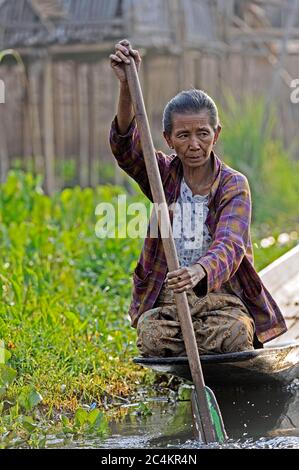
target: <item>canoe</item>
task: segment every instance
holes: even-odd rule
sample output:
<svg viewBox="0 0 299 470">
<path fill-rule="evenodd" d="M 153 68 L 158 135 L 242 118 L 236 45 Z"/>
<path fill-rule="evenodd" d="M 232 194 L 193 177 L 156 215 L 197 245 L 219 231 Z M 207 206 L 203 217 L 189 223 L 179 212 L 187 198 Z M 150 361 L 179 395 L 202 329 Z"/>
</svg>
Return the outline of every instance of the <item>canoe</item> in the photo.
<svg viewBox="0 0 299 470">
<path fill-rule="evenodd" d="M 219 385 L 229 385 L 233 386 L 287 384 L 299 377 L 299 247 L 298 245 L 259 273 L 264 284 L 275 299 L 281 309 L 288 327 L 288 331 L 279 337 L 265 344 L 263 349 L 233 353 L 212 355 L 204 355 L 200 356 L 206 384 L 211 387 Z M 187 357 L 173 357 L 169 358 L 151 357 L 137 357 L 132 360 L 137 364 L 150 368 L 158 372 L 174 375 L 192 381 Z"/>
<path fill-rule="evenodd" d="M 211 387 L 218 385 L 232 385 L 263 384 L 268 385 L 276 383 L 286 384 L 292 382 L 295 378 L 299 377 L 299 342 L 293 344 L 243 352 L 214 355 L 204 355 L 200 356 L 202 366 L 206 384 Z M 140 357 L 132 359 L 135 363 L 152 369 L 160 373 L 166 373 L 180 377 L 191 381 L 191 374 L 187 357 L 173 357 L 169 358 L 151 357 Z"/>
</svg>

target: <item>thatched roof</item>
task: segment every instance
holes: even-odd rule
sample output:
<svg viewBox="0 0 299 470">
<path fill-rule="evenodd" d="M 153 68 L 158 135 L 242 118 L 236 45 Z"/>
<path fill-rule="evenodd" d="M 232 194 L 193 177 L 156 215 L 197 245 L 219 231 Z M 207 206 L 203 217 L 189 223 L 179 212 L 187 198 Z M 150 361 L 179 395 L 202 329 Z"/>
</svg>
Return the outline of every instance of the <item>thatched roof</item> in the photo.
<svg viewBox="0 0 299 470">
<path fill-rule="evenodd" d="M 45 46 L 53 44 L 73 44 L 78 43 L 97 44 L 107 40 L 113 41 L 122 37 L 130 37 L 137 46 L 166 46 L 173 49 L 174 44 L 201 47 L 220 45 L 221 40 L 233 44 L 237 44 L 244 39 L 246 43 L 256 41 L 257 35 L 263 35 L 267 38 L 277 32 L 279 38 L 279 28 L 284 28 L 294 0 L 96 0 L 0 0 L 0 48 L 8 47 Z M 292 25 L 298 28 L 298 18 Z M 248 25 L 252 30 L 248 32 Z"/>
<path fill-rule="evenodd" d="M 102 40 L 106 37 L 116 37 L 122 32 L 121 19 L 122 21 L 121 0 L 2 0 L 0 4 L 0 29 L 1 47 L 8 47 L 42 45 L 47 45 L 53 43 L 96 42 Z"/>
<path fill-rule="evenodd" d="M 139 44 L 150 45 L 172 44 L 177 35 L 184 29 L 185 39 L 198 42 L 217 39 L 217 27 L 212 10 L 218 0 L 126 0 L 0 0 L 0 42 L 2 47 L 33 46 L 31 45 L 43 46 L 51 44 L 96 43 L 108 39 L 113 39 L 123 37 L 139 37 Z"/>
<path fill-rule="evenodd" d="M 44 20 L 49 20 L 54 19 L 61 18 L 65 17 L 65 11 L 62 3 L 58 0 L 30 0 L 30 3 L 40 18 Z"/>
</svg>

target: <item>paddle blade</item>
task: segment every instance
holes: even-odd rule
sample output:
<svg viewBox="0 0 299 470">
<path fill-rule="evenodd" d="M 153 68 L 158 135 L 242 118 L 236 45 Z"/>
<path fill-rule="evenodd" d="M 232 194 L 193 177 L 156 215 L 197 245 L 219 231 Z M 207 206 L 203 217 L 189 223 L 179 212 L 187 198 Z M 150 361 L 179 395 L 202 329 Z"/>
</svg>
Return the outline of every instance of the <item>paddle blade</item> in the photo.
<svg viewBox="0 0 299 470">
<path fill-rule="evenodd" d="M 209 407 L 215 432 L 217 439 L 218 442 L 223 442 L 228 439 L 227 433 L 226 433 L 220 409 L 213 391 L 208 387 L 206 385 L 205 388 Z"/>
<path fill-rule="evenodd" d="M 215 396 L 213 392 L 209 387 L 205 386 L 205 390 L 214 431 L 216 437 L 216 441 L 220 443 L 224 442 L 228 438 L 225 430 L 223 421 L 217 401 Z M 191 395 L 192 411 L 194 424 L 195 426 L 197 439 L 201 442 L 206 442 L 204 435 L 202 423 L 198 405 L 197 393 L 193 390 Z"/>
</svg>

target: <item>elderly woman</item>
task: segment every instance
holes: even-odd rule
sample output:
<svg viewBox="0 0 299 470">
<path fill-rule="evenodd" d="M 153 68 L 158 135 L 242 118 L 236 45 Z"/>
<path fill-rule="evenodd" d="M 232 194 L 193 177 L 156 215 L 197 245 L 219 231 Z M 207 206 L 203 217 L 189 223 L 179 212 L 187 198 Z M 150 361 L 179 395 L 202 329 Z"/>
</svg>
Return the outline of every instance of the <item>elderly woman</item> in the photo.
<svg viewBox="0 0 299 470">
<path fill-rule="evenodd" d="M 163 119 L 163 134 L 168 146 L 173 151 L 171 155 L 155 152 L 170 213 L 173 229 L 179 227 L 174 237 L 181 269 L 168 273 L 160 232 L 158 237 L 151 237 L 150 226 L 147 234 L 139 261 L 133 275 L 134 285 L 130 313 L 133 327 L 137 328 L 137 345 L 144 356 L 180 356 L 186 354 L 173 293 L 186 292 L 200 354 L 226 353 L 253 349 L 285 332 L 286 326 L 279 308 L 263 284 L 254 268 L 250 235 L 251 205 L 250 191 L 246 177 L 221 161 L 213 150 L 221 131 L 217 108 L 213 100 L 203 91 L 195 89 L 179 93 L 165 107 Z M 134 59 L 139 70 L 141 62 L 139 52 L 132 49 L 128 41 L 124 40 L 118 43 L 110 57 L 111 65 L 120 84 L 120 93 L 117 115 L 112 124 L 110 139 L 111 148 L 119 166 L 138 183 L 141 189 L 151 201 L 152 197 L 124 68 L 124 64 Z M 200 232 L 191 237 L 188 227 L 195 223 Z M 178 224 L 181 207 L 185 218 L 182 224 Z M 186 222 L 186 213 L 190 220 Z M 174 202 L 175 210 L 171 209 Z"/>
</svg>

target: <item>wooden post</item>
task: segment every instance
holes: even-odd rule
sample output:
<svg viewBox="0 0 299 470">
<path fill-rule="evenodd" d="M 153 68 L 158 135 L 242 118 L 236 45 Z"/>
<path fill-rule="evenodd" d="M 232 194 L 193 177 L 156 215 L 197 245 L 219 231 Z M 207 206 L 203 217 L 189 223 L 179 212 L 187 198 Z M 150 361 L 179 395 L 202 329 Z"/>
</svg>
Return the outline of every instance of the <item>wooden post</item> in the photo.
<svg viewBox="0 0 299 470">
<path fill-rule="evenodd" d="M 33 158 L 32 133 L 32 118 L 30 104 L 30 92 L 26 69 L 24 69 L 23 85 L 24 89 L 23 94 L 24 98 L 23 101 L 22 118 L 23 124 L 22 122 L 23 139 L 22 143 L 23 147 L 23 151 L 24 167 L 28 170 L 27 160 L 30 164 L 30 170 L 32 162 L 28 160 Z"/>
<path fill-rule="evenodd" d="M 52 67 L 52 62 L 50 57 L 47 57 L 44 64 L 44 81 L 43 85 L 44 87 L 43 91 L 44 105 L 44 148 L 45 170 L 45 182 L 46 190 L 49 195 L 53 194 L 55 190 L 55 160 L 54 137 L 54 126 L 53 103 L 53 90 Z"/>
<path fill-rule="evenodd" d="M 73 155 L 75 159 L 75 185 L 79 184 L 79 146 L 80 142 L 79 131 L 79 106 L 77 94 L 78 94 L 78 64 L 76 61 L 74 64 L 74 75 L 73 80 L 74 78 L 73 91 L 74 89 L 73 98 L 73 113 L 74 121 L 73 132 L 74 146 L 74 150 Z"/>
<path fill-rule="evenodd" d="M 6 125 L 5 112 L 8 111 L 6 102 L 1 102 L 0 105 L 0 183 L 3 183 L 6 179 L 9 168 L 9 159 L 7 145 L 7 138 Z M 3 98 L 7 99 L 7 94 L 5 89 L 6 85 L 7 69 L 5 66 L 1 66 L 1 73 L 0 78 L 4 81 L 2 82 L 4 85 L 2 90 L 3 92 Z"/>
<path fill-rule="evenodd" d="M 2 108 L 0 114 L 0 183 L 4 183 L 6 179 L 9 168 L 9 159 L 7 145 L 6 133 L 5 124 L 5 119 L 3 119 L 4 109 L 5 104 L 0 104 L 0 108 Z"/>
<path fill-rule="evenodd" d="M 99 183 L 99 164 L 103 157 L 100 153 L 100 131 L 98 126 L 101 121 L 101 105 L 105 107 L 105 101 L 107 98 L 104 94 L 105 92 L 107 94 L 105 74 L 102 65 L 97 63 L 90 65 L 91 84 L 89 92 L 89 101 L 91 104 L 90 108 L 91 113 L 90 118 L 90 124 L 91 146 L 90 158 L 91 172 L 90 183 L 93 188 Z M 101 97 L 101 89 L 103 88 L 103 95 Z"/>
<path fill-rule="evenodd" d="M 88 68 L 86 64 L 83 64 L 78 66 L 78 73 L 77 94 L 78 104 L 79 126 L 79 137 L 80 141 L 79 150 L 79 182 L 80 186 L 85 187 L 88 185 L 88 181 L 89 149 L 89 123 L 88 100 Z"/>
<path fill-rule="evenodd" d="M 29 74 L 29 105 L 30 111 L 29 116 L 32 134 L 32 144 L 35 169 L 37 173 L 43 174 L 44 168 L 42 162 L 42 144 L 41 139 L 40 118 L 39 95 L 40 67 L 40 63 L 35 63 L 30 67 Z"/>
<path fill-rule="evenodd" d="M 54 64 L 53 68 L 55 71 L 55 84 L 54 88 L 55 104 L 55 126 L 56 148 L 56 157 L 62 162 L 64 162 L 66 154 L 65 147 L 65 117 L 64 113 L 65 109 L 64 100 L 64 63 L 59 61 Z"/>
</svg>

